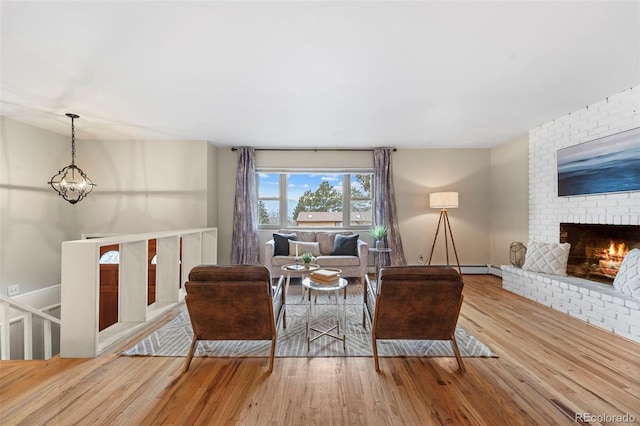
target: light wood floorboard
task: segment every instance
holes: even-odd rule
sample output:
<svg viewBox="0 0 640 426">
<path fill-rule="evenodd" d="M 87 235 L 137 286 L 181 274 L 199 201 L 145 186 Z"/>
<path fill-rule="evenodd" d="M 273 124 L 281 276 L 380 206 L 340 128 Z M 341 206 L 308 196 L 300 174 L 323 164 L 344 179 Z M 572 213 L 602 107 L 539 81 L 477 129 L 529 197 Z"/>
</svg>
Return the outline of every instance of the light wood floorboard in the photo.
<svg viewBox="0 0 640 426">
<path fill-rule="evenodd" d="M 575 425 L 575 413 L 589 413 L 595 416 L 633 416 L 640 425 L 640 345 L 602 330 L 503 290 L 498 277 L 479 275 L 466 275 L 460 324 L 490 347 L 500 358 L 465 358 L 466 373 L 459 372 L 455 358 L 381 358 L 381 373 L 374 372 L 373 358 L 276 358 L 273 373 L 267 374 L 268 358 L 194 358 L 189 373 L 181 374 L 184 358 L 143 357 L 122 357 L 117 355 L 150 332 L 145 330 L 112 351 L 94 359 L 53 359 L 46 361 L 7 361 L 0 363 L 0 424 L 5 425 L 97 425 L 214 424 L 278 425 L 403 425 L 471 424 L 476 425 Z M 173 315 L 166 315 L 154 327 L 169 321 Z"/>
</svg>

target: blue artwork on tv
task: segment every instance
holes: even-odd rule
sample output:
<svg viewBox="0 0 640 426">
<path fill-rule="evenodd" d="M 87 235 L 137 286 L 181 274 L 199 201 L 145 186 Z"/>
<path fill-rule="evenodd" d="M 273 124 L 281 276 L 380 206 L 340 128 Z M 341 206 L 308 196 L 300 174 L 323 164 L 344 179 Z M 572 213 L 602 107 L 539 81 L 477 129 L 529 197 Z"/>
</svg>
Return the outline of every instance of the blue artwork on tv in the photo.
<svg viewBox="0 0 640 426">
<path fill-rule="evenodd" d="M 558 196 L 565 196 L 619 192 L 640 191 L 640 128 L 634 129 L 559 150 L 557 157 Z"/>
</svg>

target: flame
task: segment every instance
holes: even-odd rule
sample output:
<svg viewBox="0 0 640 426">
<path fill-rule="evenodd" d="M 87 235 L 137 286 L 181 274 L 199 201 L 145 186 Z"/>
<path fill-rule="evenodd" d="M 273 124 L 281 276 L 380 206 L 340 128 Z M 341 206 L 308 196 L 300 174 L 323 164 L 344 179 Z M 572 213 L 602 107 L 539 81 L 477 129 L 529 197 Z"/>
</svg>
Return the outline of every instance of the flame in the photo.
<svg viewBox="0 0 640 426">
<path fill-rule="evenodd" d="M 616 256 L 621 257 L 625 256 L 628 252 L 625 243 L 621 243 L 616 245 L 613 241 L 610 241 L 610 245 L 608 251 L 609 256 Z"/>
</svg>

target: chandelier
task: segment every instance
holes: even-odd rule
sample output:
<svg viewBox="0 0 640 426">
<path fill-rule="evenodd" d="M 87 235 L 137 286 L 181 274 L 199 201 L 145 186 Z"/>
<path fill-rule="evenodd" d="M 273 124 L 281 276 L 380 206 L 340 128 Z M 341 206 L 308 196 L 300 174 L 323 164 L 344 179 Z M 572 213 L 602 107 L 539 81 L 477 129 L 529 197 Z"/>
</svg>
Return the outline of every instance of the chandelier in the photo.
<svg viewBox="0 0 640 426">
<path fill-rule="evenodd" d="M 66 116 L 71 118 L 72 149 L 71 164 L 65 167 L 52 177 L 49 183 L 56 192 L 71 204 L 75 204 L 80 201 L 88 195 L 96 184 L 93 183 L 80 168 L 75 165 L 75 135 L 74 120 L 80 116 L 70 113 L 66 113 Z"/>
</svg>

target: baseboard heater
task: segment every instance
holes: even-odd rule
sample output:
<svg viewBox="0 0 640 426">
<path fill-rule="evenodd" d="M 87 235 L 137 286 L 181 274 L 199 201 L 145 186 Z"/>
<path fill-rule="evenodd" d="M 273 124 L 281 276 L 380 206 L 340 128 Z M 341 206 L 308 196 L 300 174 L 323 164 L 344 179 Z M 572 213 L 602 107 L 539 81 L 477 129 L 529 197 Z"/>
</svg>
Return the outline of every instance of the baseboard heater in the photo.
<svg viewBox="0 0 640 426">
<path fill-rule="evenodd" d="M 502 276 L 502 272 L 500 266 L 488 264 L 482 265 L 461 265 L 461 269 L 463 274 L 483 274 L 481 275 L 489 274 L 498 276 Z M 375 269 L 369 266 L 369 273 L 375 273 Z M 456 269 L 457 269 L 457 265 L 447 265 Z M 434 266 L 448 266 L 446 265 L 431 265 Z M 419 264 L 413 264 L 413 266 L 417 266 Z M 408 266 L 412 266 L 410 263 Z"/>
</svg>

